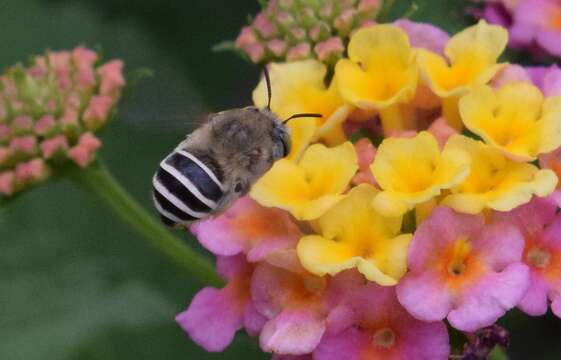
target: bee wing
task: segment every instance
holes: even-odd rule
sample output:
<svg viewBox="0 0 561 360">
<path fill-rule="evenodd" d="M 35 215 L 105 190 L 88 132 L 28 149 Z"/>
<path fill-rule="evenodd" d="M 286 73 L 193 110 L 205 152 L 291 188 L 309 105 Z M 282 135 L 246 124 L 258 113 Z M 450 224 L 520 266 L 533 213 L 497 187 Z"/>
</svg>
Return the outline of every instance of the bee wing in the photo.
<svg viewBox="0 0 561 360">
<path fill-rule="evenodd" d="M 187 133 L 205 122 L 210 112 L 205 105 L 202 99 L 190 84 L 171 76 L 165 76 L 163 80 L 156 78 L 145 79 L 135 91 L 134 96 L 122 104 L 118 117 L 132 126 L 154 132 L 180 132 Z"/>
</svg>

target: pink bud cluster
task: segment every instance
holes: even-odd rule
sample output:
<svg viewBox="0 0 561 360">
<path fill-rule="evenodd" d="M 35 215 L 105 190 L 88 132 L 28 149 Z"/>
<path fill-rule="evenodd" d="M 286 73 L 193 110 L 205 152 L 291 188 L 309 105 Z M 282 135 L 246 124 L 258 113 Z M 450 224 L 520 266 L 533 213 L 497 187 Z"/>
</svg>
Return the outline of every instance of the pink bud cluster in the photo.
<svg viewBox="0 0 561 360">
<path fill-rule="evenodd" d="M 48 52 L 44 55 L 36 56 L 29 67 L 18 64 L 8 69 L 0 78 L 0 195 L 8 197 L 48 178 L 56 168 L 69 162 L 84 168 L 92 162 L 102 142 L 93 134 L 101 129 L 108 121 L 120 96 L 125 80 L 122 73 L 124 63 L 120 60 L 114 60 L 98 66 L 99 55 L 94 51 L 79 46 L 71 51 Z"/>
<path fill-rule="evenodd" d="M 235 47 L 249 57 L 253 63 L 267 63 L 273 61 L 295 61 L 310 58 L 315 58 L 325 63 L 333 64 L 343 56 L 351 32 L 361 26 L 372 24 L 381 7 L 382 0 L 271 0 L 266 7 L 255 17 L 252 23 L 242 29 L 235 43 Z"/>
</svg>

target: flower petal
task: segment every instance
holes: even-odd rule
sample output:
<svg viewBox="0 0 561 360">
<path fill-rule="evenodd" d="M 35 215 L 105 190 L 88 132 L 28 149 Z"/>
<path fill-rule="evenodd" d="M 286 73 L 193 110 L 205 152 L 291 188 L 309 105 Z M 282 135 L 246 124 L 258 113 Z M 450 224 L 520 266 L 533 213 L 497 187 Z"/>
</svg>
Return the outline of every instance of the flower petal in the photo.
<svg viewBox="0 0 561 360">
<path fill-rule="evenodd" d="M 310 310 L 305 308 L 287 310 L 282 312 L 273 319 L 266 323 L 262 330 L 260 337 L 260 345 L 263 350 L 269 352 L 273 352 L 281 354 L 300 355 L 312 352 L 318 345 L 325 330 L 325 320 Z"/>
<path fill-rule="evenodd" d="M 247 303 L 238 301 L 236 290 L 228 286 L 221 290 L 207 287 L 200 291 L 193 299 L 188 309 L 176 316 L 176 320 L 183 330 L 187 332 L 192 339 L 206 350 L 210 352 L 219 352 L 225 349 L 231 342 L 235 334 L 243 325 L 245 305 Z"/>
<path fill-rule="evenodd" d="M 456 308 L 449 313 L 448 320 L 453 327 L 459 330 L 472 332 L 483 327 L 491 325 L 500 317 L 513 307 L 517 305 L 526 292 L 529 284 L 529 269 L 525 264 L 515 263 L 508 266 L 504 271 L 488 275 L 484 280 L 473 287 L 469 291 Z"/>
<path fill-rule="evenodd" d="M 500 56 L 506 47 L 508 40 L 508 34 L 507 30 L 500 26 L 487 24 L 483 19 L 476 25 L 472 26 L 453 36 L 451 40 L 447 45 L 445 51 L 447 57 L 453 62 L 458 61 L 476 49 L 482 52 L 483 59 L 491 63 L 495 63 L 496 59 Z"/>
</svg>

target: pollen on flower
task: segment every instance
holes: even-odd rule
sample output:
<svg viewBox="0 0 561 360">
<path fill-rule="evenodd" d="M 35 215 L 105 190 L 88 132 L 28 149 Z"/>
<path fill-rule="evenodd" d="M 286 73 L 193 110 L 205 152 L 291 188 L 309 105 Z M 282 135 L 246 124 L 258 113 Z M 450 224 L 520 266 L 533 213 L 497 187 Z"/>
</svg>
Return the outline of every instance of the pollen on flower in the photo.
<svg viewBox="0 0 561 360">
<path fill-rule="evenodd" d="M 527 251 L 526 257 L 526 261 L 531 265 L 535 267 L 544 269 L 549 265 L 551 256 L 547 250 L 538 248 L 533 248 Z"/>
<path fill-rule="evenodd" d="M 373 341 L 374 345 L 382 348 L 387 349 L 391 348 L 395 343 L 396 339 L 395 333 L 389 328 L 382 328 L 384 329 L 377 330 L 373 335 Z"/>
<path fill-rule="evenodd" d="M 36 56 L 28 68 L 18 64 L 8 69 L 0 78 L 2 89 L 0 93 L 0 180 L 0 195 L 9 196 L 45 180 L 62 165 L 71 161 L 81 167 L 86 167 L 93 159 L 102 142 L 91 132 L 101 129 L 109 120 L 125 83 L 122 73 L 123 63 L 118 59 L 97 67 L 98 56 L 96 52 L 82 47 L 69 51 L 48 52 L 44 55 Z"/>
</svg>

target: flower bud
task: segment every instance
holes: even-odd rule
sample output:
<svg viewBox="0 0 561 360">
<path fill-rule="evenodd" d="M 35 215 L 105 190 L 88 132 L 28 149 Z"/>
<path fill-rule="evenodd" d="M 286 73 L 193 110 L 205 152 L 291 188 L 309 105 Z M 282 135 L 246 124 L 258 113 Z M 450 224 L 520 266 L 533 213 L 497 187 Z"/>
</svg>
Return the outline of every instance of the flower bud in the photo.
<svg viewBox="0 0 561 360">
<path fill-rule="evenodd" d="M 314 51 L 316 55 L 319 60 L 325 63 L 330 63 L 334 64 L 338 59 L 342 57 L 345 49 L 343 44 L 340 38 L 336 37 L 333 37 L 323 42 L 319 43 L 315 46 Z"/>
<path fill-rule="evenodd" d="M 289 49 L 287 56 L 287 60 L 290 61 L 295 61 L 304 59 L 309 58 L 311 54 L 311 50 L 310 45 L 309 43 L 301 43 Z"/>
</svg>

